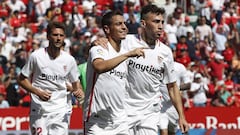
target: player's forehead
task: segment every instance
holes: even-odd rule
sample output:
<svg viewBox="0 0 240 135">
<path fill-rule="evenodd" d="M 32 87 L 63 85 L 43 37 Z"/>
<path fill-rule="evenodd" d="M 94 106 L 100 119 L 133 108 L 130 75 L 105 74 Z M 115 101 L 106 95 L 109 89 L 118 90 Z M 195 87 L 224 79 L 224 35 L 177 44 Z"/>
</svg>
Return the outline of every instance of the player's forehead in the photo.
<svg viewBox="0 0 240 135">
<path fill-rule="evenodd" d="M 147 12 L 146 20 L 158 20 L 163 21 L 164 20 L 164 16 L 161 14 L 153 13 L 149 12 L 148 14 Z"/>
<path fill-rule="evenodd" d="M 111 20 L 112 24 L 120 22 L 125 22 L 124 17 L 121 15 L 114 15 Z"/>
</svg>

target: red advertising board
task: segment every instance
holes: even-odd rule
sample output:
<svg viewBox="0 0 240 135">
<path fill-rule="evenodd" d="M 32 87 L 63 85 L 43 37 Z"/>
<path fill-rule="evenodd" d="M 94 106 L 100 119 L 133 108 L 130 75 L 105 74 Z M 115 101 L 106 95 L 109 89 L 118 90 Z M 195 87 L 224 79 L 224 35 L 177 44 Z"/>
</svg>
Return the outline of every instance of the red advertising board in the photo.
<svg viewBox="0 0 240 135">
<path fill-rule="evenodd" d="M 240 108 L 232 107 L 207 107 L 205 108 L 193 108 L 186 110 L 185 111 L 186 117 L 189 123 L 191 128 L 195 128 L 216 129 L 235 129 L 240 130 Z M 7 130 L 26 130 L 28 129 L 29 119 L 29 108 L 11 108 L 9 109 L 0 109 L 0 130 L 6 131 Z M 83 128 L 82 117 L 82 109 L 80 108 L 74 108 L 71 120 L 70 129 L 81 129 Z"/>
<path fill-rule="evenodd" d="M 191 128 L 196 128 L 215 129 L 240 129 L 240 108 L 234 107 L 207 107 L 205 108 L 193 108 L 186 110 L 185 111 L 186 119 L 187 119 L 189 123 Z"/>
<path fill-rule="evenodd" d="M 0 131 L 3 130 L 3 131 L 12 130 L 28 130 L 29 128 L 29 108 L 10 108 L 8 109 L 0 109 Z M 73 111 L 73 115 L 72 113 L 70 128 L 73 129 L 82 129 L 83 127 L 82 116 L 82 109 L 80 108 L 74 108 Z"/>
</svg>

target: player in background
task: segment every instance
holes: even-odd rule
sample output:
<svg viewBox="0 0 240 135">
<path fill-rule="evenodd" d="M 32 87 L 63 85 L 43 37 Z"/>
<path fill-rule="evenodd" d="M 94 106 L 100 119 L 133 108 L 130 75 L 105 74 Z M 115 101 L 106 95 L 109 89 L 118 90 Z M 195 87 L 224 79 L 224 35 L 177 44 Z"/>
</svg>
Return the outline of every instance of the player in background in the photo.
<svg viewBox="0 0 240 135">
<path fill-rule="evenodd" d="M 122 14 L 118 11 L 110 11 L 103 16 L 102 21 L 102 27 L 109 42 L 107 44 L 108 49 L 106 49 L 101 46 L 94 46 L 90 49 L 88 58 L 87 69 L 87 83 L 86 96 L 84 104 L 84 135 L 128 135 L 128 124 L 126 111 L 125 106 L 126 82 L 127 69 L 125 61 L 128 57 L 143 56 L 143 48 L 134 49 L 133 51 L 127 52 L 123 49 L 123 45 L 121 45 L 121 40 L 125 39 L 128 30 L 125 24 L 124 18 Z"/>
<path fill-rule="evenodd" d="M 161 111 L 159 123 L 160 134 L 163 135 L 175 135 L 178 127 L 178 121 L 179 117 L 177 111 L 174 107 L 170 99 L 169 94 L 167 88 L 167 86 L 163 84 L 160 89 L 162 94 L 162 98 L 163 98 Z M 180 91 L 185 91 L 190 89 L 191 85 L 191 80 L 187 73 L 187 70 L 184 65 L 180 63 L 175 61 L 174 64 L 175 72 L 177 80 L 177 84 L 180 89 Z"/>
<path fill-rule="evenodd" d="M 81 87 L 78 77 L 77 65 L 75 60 L 72 56 L 65 52 L 61 49 L 64 43 L 65 33 L 65 28 L 63 24 L 58 22 L 49 22 L 47 29 L 47 38 L 49 41 L 46 48 L 41 48 L 33 52 L 30 56 L 28 61 L 22 69 L 20 74 L 18 77 L 18 83 L 26 90 L 31 93 L 30 123 L 31 134 L 36 135 L 34 134 L 50 135 L 48 134 L 68 135 L 68 127 L 69 123 L 67 117 L 67 91 L 66 84 L 67 78 L 72 84 L 73 89 L 72 92 L 75 92 L 82 88 Z M 84 94 L 82 90 L 80 90 L 82 92 L 78 95 L 78 98 L 84 98 Z"/>
</svg>

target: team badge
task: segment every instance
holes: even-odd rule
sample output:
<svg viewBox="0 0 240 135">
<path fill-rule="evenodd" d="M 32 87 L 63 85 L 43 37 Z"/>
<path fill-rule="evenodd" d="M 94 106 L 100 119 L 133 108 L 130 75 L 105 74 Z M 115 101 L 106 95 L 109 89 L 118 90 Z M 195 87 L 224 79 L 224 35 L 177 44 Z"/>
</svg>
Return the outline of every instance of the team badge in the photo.
<svg viewBox="0 0 240 135">
<path fill-rule="evenodd" d="M 101 49 L 97 49 L 97 52 L 99 55 L 103 55 L 103 50 Z"/>
<path fill-rule="evenodd" d="M 162 63 L 163 59 L 161 56 L 158 56 L 158 62 L 161 63 Z"/>
</svg>

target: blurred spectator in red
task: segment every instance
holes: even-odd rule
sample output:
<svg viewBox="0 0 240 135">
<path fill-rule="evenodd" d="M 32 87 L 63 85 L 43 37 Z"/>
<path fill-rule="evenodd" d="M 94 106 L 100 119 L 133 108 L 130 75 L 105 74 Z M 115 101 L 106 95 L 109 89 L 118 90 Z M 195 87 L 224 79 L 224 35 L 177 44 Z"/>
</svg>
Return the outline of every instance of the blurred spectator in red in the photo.
<svg viewBox="0 0 240 135">
<path fill-rule="evenodd" d="M 165 44 L 169 46 L 169 43 L 167 34 L 163 29 L 163 31 L 160 37 L 160 41 Z"/>
<path fill-rule="evenodd" d="M 208 71 L 211 76 L 211 77 L 219 79 L 218 80 L 218 82 L 216 83 L 220 84 L 224 84 L 224 74 L 226 67 L 229 67 L 225 64 L 227 63 L 224 63 L 224 57 L 221 55 L 217 53 L 216 53 L 214 57 L 214 60 L 212 60 L 207 63 Z"/>
<path fill-rule="evenodd" d="M 235 55 L 235 52 L 233 47 L 229 41 L 228 40 L 225 44 L 226 49 L 222 52 L 223 57 L 224 55 L 224 60 L 230 65 L 232 65 L 232 60 Z"/>
<path fill-rule="evenodd" d="M 188 66 L 191 61 L 190 57 L 189 57 L 187 49 L 184 49 L 184 48 L 180 50 L 180 53 L 178 57 L 177 56 L 175 60 L 180 63 L 184 65 L 186 68 Z"/>
<path fill-rule="evenodd" d="M 236 86 L 233 80 L 232 81 L 233 72 L 228 72 L 228 75 L 227 73 L 226 78 L 224 84 L 226 88 L 226 90 L 227 90 L 231 92 L 231 91 L 235 91 L 235 88 Z"/>
<path fill-rule="evenodd" d="M 61 8 L 57 8 L 59 7 L 55 8 L 53 13 L 54 13 L 51 19 L 51 21 L 62 22 L 64 21 L 64 18 L 62 14 Z"/>
<path fill-rule="evenodd" d="M 179 40 L 176 46 L 176 57 L 180 57 L 181 54 L 183 50 L 186 50 L 187 52 L 188 48 L 188 47 L 186 43 L 186 36 L 182 35 L 183 36 L 180 36 Z M 188 55 L 188 52 L 187 53 Z"/>
<path fill-rule="evenodd" d="M 4 1 L 0 2 L 0 18 L 4 17 L 8 17 L 10 14 L 11 13 L 9 8 L 6 3 L 7 2 L 2 2 Z"/>
<path fill-rule="evenodd" d="M 61 10 L 70 14 L 72 13 L 73 8 L 75 5 L 75 3 L 71 0 L 62 0 L 64 1 L 62 5 L 61 6 Z"/>
<path fill-rule="evenodd" d="M 19 13 L 19 11 L 14 11 L 11 15 L 10 19 L 9 17 L 9 22 L 11 27 L 16 28 L 21 26 L 21 21 Z"/>
</svg>

